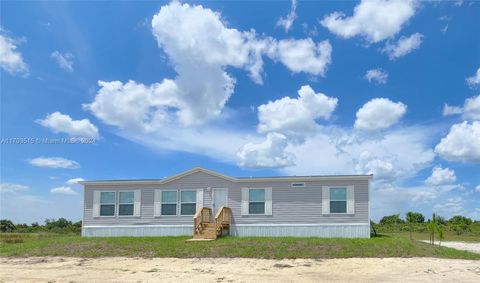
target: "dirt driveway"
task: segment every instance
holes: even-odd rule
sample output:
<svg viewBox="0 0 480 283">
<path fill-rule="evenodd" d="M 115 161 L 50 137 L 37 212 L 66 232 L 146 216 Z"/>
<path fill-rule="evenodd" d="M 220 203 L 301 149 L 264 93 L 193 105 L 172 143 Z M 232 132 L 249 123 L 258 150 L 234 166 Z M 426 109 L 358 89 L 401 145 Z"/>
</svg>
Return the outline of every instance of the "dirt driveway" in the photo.
<svg viewBox="0 0 480 283">
<path fill-rule="evenodd" d="M 5 282 L 19 281 L 24 282 L 157 282 L 264 282 L 480 282 L 480 261 L 427 258 L 370 258 L 324 259 L 269 260 L 234 258 L 210 258 L 194 259 L 160 258 L 147 259 L 139 258 L 98 258 L 92 259 L 53 257 L 41 257 L 39 258 L 0 258 L 0 281 Z"/>
</svg>

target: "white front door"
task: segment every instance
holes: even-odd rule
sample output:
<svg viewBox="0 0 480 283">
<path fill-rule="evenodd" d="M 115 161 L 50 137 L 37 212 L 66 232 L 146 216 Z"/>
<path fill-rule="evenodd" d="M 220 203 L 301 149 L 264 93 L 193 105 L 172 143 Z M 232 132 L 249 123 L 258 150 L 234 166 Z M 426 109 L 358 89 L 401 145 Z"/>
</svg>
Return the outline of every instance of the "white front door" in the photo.
<svg viewBox="0 0 480 283">
<path fill-rule="evenodd" d="M 212 198 L 213 202 L 213 215 L 217 215 L 215 214 L 219 211 L 217 210 L 223 206 L 227 207 L 228 205 L 228 189 L 222 188 L 214 188 L 213 190 L 213 194 Z"/>
</svg>

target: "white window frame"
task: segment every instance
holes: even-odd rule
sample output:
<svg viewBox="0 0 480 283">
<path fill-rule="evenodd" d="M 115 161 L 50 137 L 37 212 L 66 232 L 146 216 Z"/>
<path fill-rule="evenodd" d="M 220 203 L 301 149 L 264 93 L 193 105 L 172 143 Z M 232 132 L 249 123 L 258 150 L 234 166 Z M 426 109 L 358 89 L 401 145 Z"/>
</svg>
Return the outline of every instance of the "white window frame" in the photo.
<svg viewBox="0 0 480 283">
<path fill-rule="evenodd" d="M 179 202 L 178 211 L 180 216 L 194 216 L 196 213 L 198 200 L 197 193 L 197 189 L 181 189 L 179 192 L 179 197 L 177 198 L 178 204 Z M 189 202 L 184 204 L 195 204 L 195 212 L 192 214 L 182 214 L 182 210 L 181 207 L 183 203 L 182 202 L 181 196 L 182 192 L 186 192 L 184 191 L 190 192 L 194 192 L 195 194 L 195 202 L 193 203 Z"/>
<path fill-rule="evenodd" d="M 252 216 L 259 215 L 266 215 L 266 188 L 248 188 L 248 201 L 247 199 L 248 205 L 248 215 L 254 215 Z M 264 208 L 264 212 L 262 213 L 258 213 L 254 214 L 250 213 L 250 202 L 251 204 L 250 197 L 250 190 L 263 190 L 264 192 L 264 202 L 263 200 Z M 254 202 L 257 203 L 261 203 L 259 202 Z"/>
<path fill-rule="evenodd" d="M 175 217 L 179 215 L 179 191 L 177 190 L 170 190 L 166 189 L 168 190 L 160 190 L 160 195 L 161 199 L 160 206 L 160 215 L 157 216 L 164 217 Z M 175 214 L 176 215 L 172 215 L 162 214 L 162 207 L 164 203 L 163 194 L 163 192 L 175 192 L 176 194 L 176 202 L 174 203 L 173 202 L 167 203 L 164 204 L 175 204 L 176 205 Z"/>
<path fill-rule="evenodd" d="M 336 215 L 341 215 L 348 214 L 348 186 L 331 186 L 328 188 L 329 198 L 329 214 Z M 332 189 L 336 189 L 339 188 L 345 189 L 345 212 L 331 212 L 331 203 L 332 201 L 330 197 L 330 190 Z M 334 199 L 333 201 L 335 201 Z"/>
<path fill-rule="evenodd" d="M 124 190 L 126 191 L 121 190 L 121 191 L 119 190 L 116 197 L 117 201 L 117 209 L 116 209 L 118 217 L 120 218 L 129 217 L 135 217 L 135 190 Z M 121 206 L 120 199 L 120 193 L 124 193 L 125 192 L 129 192 L 133 193 L 134 197 L 133 202 L 131 203 L 133 206 L 133 214 L 131 215 L 120 215 L 120 204 Z M 126 204 L 128 203 L 123 203 Z M 129 202 L 128 204 L 130 204 Z"/>
<path fill-rule="evenodd" d="M 117 217 L 118 213 L 117 204 L 117 191 L 100 191 L 100 197 L 98 201 L 99 201 L 99 208 L 98 217 L 105 218 L 110 218 Z M 113 202 L 114 208 L 114 214 L 112 215 L 101 215 L 101 208 L 102 204 L 101 199 L 101 194 L 104 193 L 113 193 L 115 194 L 114 203 Z M 104 204 L 107 205 L 112 205 L 110 204 Z"/>
</svg>

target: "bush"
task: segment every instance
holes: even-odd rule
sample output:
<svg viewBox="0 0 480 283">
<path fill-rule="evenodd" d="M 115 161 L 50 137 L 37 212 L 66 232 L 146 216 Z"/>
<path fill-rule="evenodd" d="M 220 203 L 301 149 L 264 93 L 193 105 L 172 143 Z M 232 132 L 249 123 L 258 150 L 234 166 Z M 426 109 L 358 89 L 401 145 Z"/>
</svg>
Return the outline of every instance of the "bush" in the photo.
<svg viewBox="0 0 480 283">
<path fill-rule="evenodd" d="M 395 215 L 385 216 L 381 219 L 379 224 L 382 225 L 393 224 L 397 224 L 404 223 L 404 221 L 400 218 L 400 214 L 393 214 Z"/>
<path fill-rule="evenodd" d="M 12 221 L 4 219 L 2 220 L 0 220 L 0 231 L 4 233 L 9 232 L 13 232 L 15 229 L 16 228 Z"/>
</svg>

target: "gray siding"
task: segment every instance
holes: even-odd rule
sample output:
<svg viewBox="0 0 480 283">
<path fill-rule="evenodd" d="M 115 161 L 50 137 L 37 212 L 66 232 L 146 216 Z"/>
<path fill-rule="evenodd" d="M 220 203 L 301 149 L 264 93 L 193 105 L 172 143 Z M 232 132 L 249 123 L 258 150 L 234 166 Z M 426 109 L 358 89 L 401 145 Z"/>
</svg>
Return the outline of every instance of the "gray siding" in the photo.
<svg viewBox="0 0 480 283">
<path fill-rule="evenodd" d="M 161 189 L 177 190 L 186 189 L 204 189 L 204 207 L 212 207 L 212 188 L 228 188 L 228 204 L 232 211 L 232 225 L 261 224 L 362 224 L 369 223 L 369 192 L 367 180 L 323 181 L 305 182 L 307 186 L 292 188 L 290 182 L 283 181 L 259 182 L 234 182 L 202 172 L 196 172 L 165 184 L 157 185 L 86 185 L 84 195 L 85 199 L 84 206 L 84 226 L 159 225 L 192 225 L 192 216 L 170 216 L 154 217 L 154 189 Z M 97 190 L 112 191 L 141 189 L 141 217 L 93 217 L 93 191 Z M 322 186 L 347 186 L 354 185 L 355 213 L 350 215 L 345 214 L 339 215 L 322 215 Z M 273 215 L 241 216 L 241 191 L 242 187 L 251 188 L 257 188 L 272 187 L 272 195 Z"/>
</svg>

